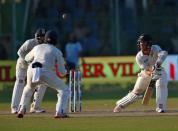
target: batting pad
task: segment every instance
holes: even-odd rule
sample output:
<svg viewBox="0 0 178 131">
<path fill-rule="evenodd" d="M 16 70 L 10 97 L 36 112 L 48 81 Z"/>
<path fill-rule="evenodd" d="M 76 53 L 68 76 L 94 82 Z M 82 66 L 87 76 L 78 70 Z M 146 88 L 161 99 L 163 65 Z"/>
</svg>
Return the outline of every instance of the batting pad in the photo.
<svg viewBox="0 0 178 131">
<path fill-rule="evenodd" d="M 135 84 L 134 89 L 139 89 L 140 90 L 145 91 L 145 90 L 149 85 L 152 77 L 150 76 L 139 76 L 137 79 L 136 83 Z M 140 91 L 140 93 L 141 93 L 141 92 Z"/>
<path fill-rule="evenodd" d="M 116 102 L 116 105 L 120 105 L 120 107 L 124 108 L 138 100 L 140 97 L 141 96 L 134 94 L 136 93 L 131 92 L 129 93 L 124 97 Z"/>
</svg>

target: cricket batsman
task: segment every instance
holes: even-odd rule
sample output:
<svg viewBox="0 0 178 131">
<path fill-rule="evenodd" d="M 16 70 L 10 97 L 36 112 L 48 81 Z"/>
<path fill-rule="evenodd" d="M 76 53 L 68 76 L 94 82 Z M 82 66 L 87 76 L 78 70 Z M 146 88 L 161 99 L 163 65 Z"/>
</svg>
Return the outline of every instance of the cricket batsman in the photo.
<svg viewBox="0 0 178 131">
<path fill-rule="evenodd" d="M 57 44 L 57 38 L 58 40 L 57 33 L 54 31 L 50 30 L 46 32 L 45 37 L 45 43 L 36 46 L 25 56 L 25 60 L 31 65 L 28 66 L 27 75 L 27 83 L 23 91 L 22 97 L 20 103 L 20 108 L 17 117 L 22 119 L 24 115 L 30 101 L 32 94 L 36 87 L 37 86 L 41 84 L 45 84 L 49 87 L 54 89 L 59 93 L 57 94 L 58 100 L 56 106 L 56 113 L 54 117 L 57 118 L 64 118 L 68 117 L 67 113 L 67 109 L 68 101 L 69 91 L 68 87 L 63 80 L 59 78 L 56 74 L 56 67 L 58 67 L 57 71 L 58 70 L 62 76 L 67 74 L 67 70 L 65 68 L 63 55 L 61 51 L 54 46 Z"/>
<path fill-rule="evenodd" d="M 25 42 L 19 49 L 17 53 L 19 57 L 16 64 L 16 79 L 12 95 L 11 108 L 11 112 L 12 114 L 16 114 L 18 111 L 20 101 L 24 87 L 26 82 L 25 81 L 27 74 L 27 69 L 28 65 L 25 59 L 26 54 L 28 54 L 35 46 L 44 42 L 44 38 L 46 31 L 45 29 L 41 28 L 37 29 L 37 30 L 35 34 L 35 38 L 27 40 Z M 33 102 L 31 106 L 30 112 L 35 113 L 40 113 L 45 112 L 45 110 L 41 108 L 40 109 L 40 104 L 43 98 L 44 94 L 46 90 L 46 87 L 41 87 L 45 85 L 40 85 L 38 86 L 40 87 L 35 90 Z"/>
<path fill-rule="evenodd" d="M 156 112 L 160 113 L 164 113 L 166 111 L 166 107 L 168 92 L 167 86 L 168 84 L 167 76 L 165 71 L 163 67 L 161 66 L 164 61 L 166 58 L 168 53 L 160 48 L 161 47 L 157 45 L 153 45 L 152 37 L 148 34 L 144 34 L 140 35 L 137 42 L 138 42 L 138 45 L 139 51 L 136 56 L 136 61 L 139 66 L 141 70 L 141 71 L 138 75 L 138 77 L 135 85 L 132 91 L 130 92 L 124 97 L 116 102 L 116 106 L 113 111 L 114 112 L 120 112 L 122 109 L 135 102 L 139 99 L 141 95 L 151 83 L 154 83 L 150 86 L 154 86 L 156 87 Z"/>
</svg>

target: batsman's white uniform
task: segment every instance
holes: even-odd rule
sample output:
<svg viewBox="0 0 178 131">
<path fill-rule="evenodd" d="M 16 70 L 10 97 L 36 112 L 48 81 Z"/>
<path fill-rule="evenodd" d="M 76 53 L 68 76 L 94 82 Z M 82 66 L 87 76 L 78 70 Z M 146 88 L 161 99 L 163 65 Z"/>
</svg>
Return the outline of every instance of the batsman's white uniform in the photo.
<svg viewBox="0 0 178 131">
<path fill-rule="evenodd" d="M 157 62 L 162 64 L 166 58 L 167 56 L 167 52 L 162 50 L 158 45 L 152 45 L 150 55 L 148 56 L 143 55 L 142 51 L 138 52 L 138 53 L 136 57 L 136 61 L 142 70 L 149 69 L 149 68 L 153 68 L 154 66 Z M 159 71 L 160 75 L 156 76 L 158 74 L 155 74 L 155 77 L 158 77 L 156 83 L 156 110 L 157 110 L 161 109 L 166 110 L 166 105 L 168 93 L 168 87 L 167 89 L 168 82 L 166 73 L 164 69 L 163 67 L 160 73 Z M 154 75 L 153 78 L 154 80 Z"/>
<path fill-rule="evenodd" d="M 141 93 L 146 90 L 147 86 L 149 86 L 151 79 L 156 79 L 156 111 L 160 112 L 159 111 L 159 109 L 166 110 L 166 104 L 167 100 L 168 92 L 167 86 L 168 82 L 166 73 L 163 67 L 162 66 L 162 70 L 158 72 L 155 69 L 155 74 L 153 74 L 152 78 L 151 76 L 146 74 L 145 71 L 149 69 L 153 69 L 153 68 L 158 61 L 161 65 L 166 58 L 167 54 L 167 52 L 162 50 L 158 45 L 153 45 L 152 44 L 150 53 L 149 55 L 145 55 L 141 52 L 143 51 L 139 51 L 136 56 L 136 61 L 142 71 L 139 74 L 135 85 L 133 91 L 129 93 L 124 97 L 116 102 L 116 105 L 121 108 L 124 108 L 130 104 L 138 100 Z M 116 113 L 119 108 L 117 108 Z"/>
<path fill-rule="evenodd" d="M 25 80 L 27 75 L 27 71 L 28 65 L 24 59 L 25 59 L 26 54 L 28 54 L 37 44 L 38 46 L 38 41 L 34 38 L 35 39 L 30 39 L 26 41 L 25 42 L 19 49 L 17 53 L 19 57 L 16 64 L 16 79 L 13 91 L 11 105 L 11 112 L 14 113 L 18 111 L 18 109 L 20 101 L 25 84 Z M 35 90 L 33 104 L 33 108 L 37 108 L 36 109 L 40 107 L 40 104 L 43 98 L 44 94 L 46 90 L 46 87 L 43 85 L 39 85 L 39 87 L 36 92 Z M 41 91 L 38 91 L 39 90 Z"/>
<path fill-rule="evenodd" d="M 62 113 L 66 113 L 67 109 L 66 111 L 68 100 L 69 90 L 67 86 L 64 82 L 64 81 L 57 77 L 55 69 L 55 66 L 57 63 L 59 72 L 63 75 L 67 73 L 67 70 L 65 69 L 63 56 L 60 50 L 53 46 L 54 45 L 46 44 L 41 44 L 36 46 L 26 55 L 25 60 L 28 62 L 34 61 L 29 65 L 27 72 L 27 83 L 25 87 L 23 92 L 22 97 L 20 104 L 20 111 L 18 112 L 24 112 L 28 105 L 34 89 L 35 89 L 36 85 L 43 83 L 47 84 L 50 87 L 58 91 L 58 100 L 56 106 L 56 113 L 58 114 Z M 42 68 L 32 68 L 32 65 L 37 62 L 38 62 L 42 64 Z"/>
</svg>

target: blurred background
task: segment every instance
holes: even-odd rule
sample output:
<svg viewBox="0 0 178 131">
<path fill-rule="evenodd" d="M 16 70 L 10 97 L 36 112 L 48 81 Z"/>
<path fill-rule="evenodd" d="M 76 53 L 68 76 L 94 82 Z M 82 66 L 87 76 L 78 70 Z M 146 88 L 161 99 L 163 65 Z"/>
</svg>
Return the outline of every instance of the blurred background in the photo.
<svg viewBox="0 0 178 131">
<path fill-rule="evenodd" d="M 37 28 L 42 27 L 49 29 L 53 29 L 59 33 L 59 42 L 58 47 L 63 51 L 69 35 L 72 31 L 81 43 L 83 48 L 83 56 L 116 56 L 135 55 L 137 51 L 136 41 L 140 34 L 145 32 L 151 34 L 156 42 L 164 49 L 168 50 L 169 54 L 178 54 L 178 48 L 178 0 L 0 0 L 0 60 L 16 60 L 17 56 L 16 52 L 26 39 L 33 38 Z"/>
</svg>

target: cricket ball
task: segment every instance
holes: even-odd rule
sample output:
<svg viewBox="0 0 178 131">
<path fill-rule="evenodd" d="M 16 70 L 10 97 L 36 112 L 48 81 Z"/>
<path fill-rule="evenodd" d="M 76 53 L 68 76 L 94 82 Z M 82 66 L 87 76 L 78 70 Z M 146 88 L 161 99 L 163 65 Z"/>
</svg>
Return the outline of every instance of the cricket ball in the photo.
<svg viewBox="0 0 178 131">
<path fill-rule="evenodd" d="M 62 16 L 63 19 L 67 19 L 67 13 L 63 13 Z"/>
</svg>

